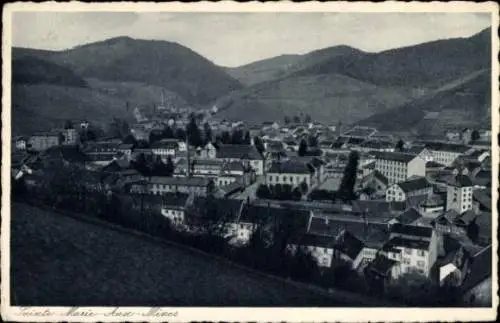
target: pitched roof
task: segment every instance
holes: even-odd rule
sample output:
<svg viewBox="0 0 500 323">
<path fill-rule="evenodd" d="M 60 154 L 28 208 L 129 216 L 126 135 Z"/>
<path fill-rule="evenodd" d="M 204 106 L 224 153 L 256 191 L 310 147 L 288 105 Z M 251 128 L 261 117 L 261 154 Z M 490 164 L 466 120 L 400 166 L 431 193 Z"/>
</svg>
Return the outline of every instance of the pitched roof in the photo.
<svg viewBox="0 0 500 323">
<path fill-rule="evenodd" d="M 401 247 L 415 249 L 424 250 L 428 250 L 431 242 L 427 241 L 417 240 L 401 238 L 402 237 L 395 237 L 390 239 L 387 243 L 388 248 L 389 247 Z"/>
<path fill-rule="evenodd" d="M 369 265 L 370 268 L 385 276 L 386 275 L 388 275 L 388 271 L 397 263 L 396 261 L 392 260 L 381 254 L 378 254 L 376 257 Z"/>
<path fill-rule="evenodd" d="M 383 184 L 388 185 L 389 181 L 388 178 L 379 171 L 377 170 L 376 169 L 373 173 L 373 176 L 378 180 L 383 183 Z"/>
<path fill-rule="evenodd" d="M 491 211 L 491 200 L 492 202 L 491 193 L 490 194 L 488 190 L 479 189 L 473 191 L 473 200 L 477 201 L 482 207 L 487 209 L 487 210 Z"/>
<path fill-rule="evenodd" d="M 211 180 L 207 178 L 201 177 L 174 177 L 158 176 L 154 176 L 150 178 L 150 183 L 153 184 L 174 185 L 175 186 L 207 186 Z"/>
<path fill-rule="evenodd" d="M 457 187 L 469 187 L 473 186 L 473 184 L 471 180 L 468 176 L 460 174 L 450 178 L 448 182 L 449 185 Z"/>
<path fill-rule="evenodd" d="M 442 151 L 461 153 L 464 153 L 470 149 L 469 147 L 461 144 L 457 144 L 441 142 L 425 142 L 425 147 L 431 150 Z"/>
<path fill-rule="evenodd" d="M 326 236 L 307 233 L 301 233 L 303 234 L 298 234 L 291 237 L 288 244 L 292 244 L 302 246 L 310 246 L 333 249 L 336 240 L 332 237 Z"/>
<path fill-rule="evenodd" d="M 389 160 L 399 162 L 407 163 L 411 161 L 416 158 L 414 155 L 410 154 L 395 152 L 383 152 L 375 151 L 370 153 L 377 159 Z"/>
<path fill-rule="evenodd" d="M 397 184 L 403 191 L 407 193 L 432 187 L 432 186 L 427 180 L 425 177 L 417 177 Z"/>
<path fill-rule="evenodd" d="M 388 240 L 389 234 L 388 225 L 381 223 L 369 223 L 366 225 L 361 220 L 360 222 L 344 221 L 336 219 L 327 219 L 316 217 L 312 217 L 310 221 L 309 232 L 316 234 L 337 237 L 341 232 L 345 230 L 367 245 L 374 246 L 381 246 Z"/>
<path fill-rule="evenodd" d="M 306 210 L 302 210 L 287 208 L 270 207 L 252 204 L 244 204 L 242 210 L 239 222 L 248 223 L 253 223 L 274 222 L 275 219 L 279 223 L 292 218 L 296 226 L 306 232 L 308 223 L 309 223 L 310 211 Z"/>
<path fill-rule="evenodd" d="M 162 201 L 163 207 L 168 208 L 176 208 L 176 209 L 185 207 L 187 201 L 189 197 L 189 195 L 184 193 L 172 193 L 168 192 L 170 193 L 162 194 Z"/>
<path fill-rule="evenodd" d="M 153 149 L 175 149 L 179 148 L 178 140 L 174 139 L 162 139 L 162 140 L 154 142 L 149 146 Z"/>
<path fill-rule="evenodd" d="M 445 167 L 445 165 L 439 163 L 434 161 L 430 161 L 426 162 L 426 168 L 434 168 Z"/>
<path fill-rule="evenodd" d="M 244 159 L 257 160 L 262 160 L 263 158 L 255 146 L 251 145 L 220 145 L 217 151 L 216 156 L 218 158 Z"/>
<path fill-rule="evenodd" d="M 305 163 L 288 160 L 289 161 L 279 162 L 273 162 L 267 173 L 282 173 L 303 174 L 310 174 L 312 173 L 312 169 L 306 164 Z"/>
<path fill-rule="evenodd" d="M 413 236 L 430 238 L 432 235 L 433 230 L 430 228 L 411 225 L 407 225 L 397 223 L 392 225 L 391 230 L 391 234 L 393 233 L 397 234 Z"/>
<path fill-rule="evenodd" d="M 340 234 L 335 240 L 335 249 L 340 251 L 354 260 L 362 250 L 364 246 L 363 242 L 358 239 L 347 230 L 343 230 Z"/>
<path fill-rule="evenodd" d="M 414 208 L 410 208 L 398 216 L 396 218 L 397 221 L 402 224 L 411 224 L 421 218 L 423 216 Z"/>
</svg>

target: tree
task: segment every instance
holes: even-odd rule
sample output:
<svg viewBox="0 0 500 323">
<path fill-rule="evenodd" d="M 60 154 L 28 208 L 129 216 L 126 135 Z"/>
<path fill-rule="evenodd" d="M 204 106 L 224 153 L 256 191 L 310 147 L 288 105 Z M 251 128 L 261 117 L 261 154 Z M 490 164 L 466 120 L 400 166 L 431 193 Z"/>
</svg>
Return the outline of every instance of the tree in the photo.
<svg viewBox="0 0 500 323">
<path fill-rule="evenodd" d="M 175 138 L 175 135 L 171 127 L 167 125 L 168 126 L 165 126 L 162 132 L 162 138 L 168 139 Z"/>
<path fill-rule="evenodd" d="M 473 130 L 471 134 L 471 139 L 472 141 L 476 141 L 480 139 L 480 135 L 478 130 Z"/>
<path fill-rule="evenodd" d="M 131 144 L 135 146 L 136 144 L 137 146 L 137 141 L 133 135 L 131 134 L 127 135 L 123 140 L 123 143 L 126 144 Z"/>
<path fill-rule="evenodd" d="M 270 191 L 268 186 L 264 184 L 260 184 L 257 189 L 256 192 L 256 196 L 261 199 L 269 199 L 271 196 L 271 191 Z"/>
<path fill-rule="evenodd" d="M 287 125 L 291 123 L 291 120 L 289 116 L 285 116 L 284 118 L 284 122 L 286 126 Z"/>
<path fill-rule="evenodd" d="M 300 156 L 305 156 L 307 153 L 307 149 L 308 149 L 306 141 L 303 139 L 302 139 L 299 145 L 298 154 Z"/>
<path fill-rule="evenodd" d="M 66 120 L 65 122 L 64 129 L 72 129 L 74 128 L 72 122 L 70 120 Z"/>
<path fill-rule="evenodd" d="M 318 145 L 318 138 L 316 136 L 312 135 L 311 134 L 308 138 L 308 146 L 312 148 L 313 147 L 317 147 Z"/>
<path fill-rule="evenodd" d="M 357 177 L 357 171 L 359 159 L 359 155 L 356 151 L 352 151 L 349 155 L 348 162 L 345 168 L 342 180 L 338 191 L 338 195 L 342 200 L 347 201 L 351 201 L 355 199 L 354 189 Z"/>
<path fill-rule="evenodd" d="M 308 190 L 308 186 L 306 182 L 304 181 L 300 183 L 299 188 L 301 190 L 302 194 L 306 194 Z"/>
<path fill-rule="evenodd" d="M 191 146 L 198 147 L 202 146 L 203 144 L 200 131 L 196 122 L 196 119 L 194 115 L 191 115 L 190 121 L 186 127 L 186 131 L 187 137 L 189 142 L 187 143 L 191 145 Z"/>
<path fill-rule="evenodd" d="M 250 145 L 251 143 L 250 133 L 247 131 L 245 134 L 245 136 L 243 140 L 243 144 Z"/>
<path fill-rule="evenodd" d="M 241 129 L 237 129 L 233 131 L 231 138 L 231 144 L 235 145 L 239 145 L 243 144 L 244 136 L 243 132 Z"/>
<path fill-rule="evenodd" d="M 304 117 L 304 122 L 306 123 L 310 123 L 312 120 L 311 116 L 308 114 L 307 113 Z"/>
<path fill-rule="evenodd" d="M 180 140 L 185 141 L 186 139 L 186 134 L 185 130 L 181 128 L 177 128 L 175 131 L 175 138 L 179 139 Z"/>
<path fill-rule="evenodd" d="M 297 187 L 293 189 L 292 194 L 292 200 L 297 200 L 297 201 L 301 199 L 302 197 L 302 193 L 300 189 L 300 188 Z"/>
<path fill-rule="evenodd" d="M 258 150 L 262 156 L 265 150 L 264 145 L 260 137 L 259 136 L 255 136 L 254 139 L 254 144 L 257 150 Z"/>
<path fill-rule="evenodd" d="M 166 170 L 166 176 L 172 176 L 174 172 L 175 168 L 175 167 L 172 160 L 171 156 L 168 156 L 166 166 L 165 172 Z"/>
<path fill-rule="evenodd" d="M 423 275 L 415 271 L 411 271 L 402 275 L 392 283 L 386 287 L 386 294 L 391 298 L 404 301 L 409 306 L 430 306 L 434 305 L 438 293 L 437 288 L 434 287 L 430 279 Z"/>
<path fill-rule="evenodd" d="M 230 144 L 231 142 L 231 137 L 228 131 L 223 131 L 221 135 L 221 142 L 224 144 Z"/>
<path fill-rule="evenodd" d="M 208 122 L 205 122 L 204 124 L 204 128 L 205 144 L 209 144 L 208 143 L 213 141 L 213 137 L 212 130 Z"/>
<path fill-rule="evenodd" d="M 405 145 L 404 141 L 400 139 L 397 143 L 395 149 L 397 150 L 395 151 L 399 151 L 402 152 L 404 149 L 404 145 Z"/>
<path fill-rule="evenodd" d="M 152 130 L 149 135 L 149 142 L 150 144 L 158 141 L 162 139 L 163 139 L 162 132 L 163 131 L 156 130 Z"/>
<path fill-rule="evenodd" d="M 300 123 L 300 117 L 298 116 L 294 116 L 293 118 L 293 122 L 296 123 Z"/>
<path fill-rule="evenodd" d="M 132 162 L 132 167 L 145 176 L 149 176 L 150 175 L 150 171 L 145 155 L 142 153 L 137 156 L 136 160 Z"/>
</svg>

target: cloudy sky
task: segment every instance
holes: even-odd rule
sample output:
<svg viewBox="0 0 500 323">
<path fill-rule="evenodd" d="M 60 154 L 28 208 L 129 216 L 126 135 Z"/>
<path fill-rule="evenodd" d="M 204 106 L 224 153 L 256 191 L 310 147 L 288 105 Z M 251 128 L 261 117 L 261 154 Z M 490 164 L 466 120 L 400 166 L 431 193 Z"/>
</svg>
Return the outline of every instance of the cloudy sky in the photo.
<svg viewBox="0 0 500 323">
<path fill-rule="evenodd" d="M 78 45 L 119 36 L 129 36 L 134 38 L 176 41 L 188 47 L 216 63 L 225 66 L 238 66 L 258 60 L 283 54 L 300 54 L 330 46 L 345 44 L 367 51 L 373 52 L 440 39 L 458 37 L 468 37 L 491 25 L 491 14 L 469 13 L 272 13 L 131 13 L 82 12 L 78 13 L 32 12 L 19 12 L 13 14 L 13 46 L 58 50 L 70 48 Z"/>
</svg>

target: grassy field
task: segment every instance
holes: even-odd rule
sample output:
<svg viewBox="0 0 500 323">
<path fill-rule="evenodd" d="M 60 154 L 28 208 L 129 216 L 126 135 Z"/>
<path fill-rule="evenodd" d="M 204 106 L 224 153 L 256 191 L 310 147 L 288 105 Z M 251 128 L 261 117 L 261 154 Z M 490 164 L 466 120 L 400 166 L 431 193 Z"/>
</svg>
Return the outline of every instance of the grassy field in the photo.
<svg viewBox="0 0 500 323">
<path fill-rule="evenodd" d="M 245 270 L 214 258 L 186 249 L 155 241 L 149 238 L 112 229 L 103 224 L 96 224 L 80 221 L 57 213 L 45 211 L 25 204 L 12 203 L 11 252 L 11 297 L 13 305 L 22 306 L 165 306 L 363 306 L 364 298 L 347 293 L 337 292 L 331 295 Z"/>
</svg>

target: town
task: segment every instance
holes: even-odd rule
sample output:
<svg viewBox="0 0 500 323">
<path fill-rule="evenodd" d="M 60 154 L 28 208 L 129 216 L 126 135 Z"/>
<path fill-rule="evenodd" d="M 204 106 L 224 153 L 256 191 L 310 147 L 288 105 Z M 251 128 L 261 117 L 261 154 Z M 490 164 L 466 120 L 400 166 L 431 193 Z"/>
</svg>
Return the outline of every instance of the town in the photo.
<svg viewBox="0 0 500 323">
<path fill-rule="evenodd" d="M 64 120 L 56 130 L 12 138 L 12 199 L 58 210 L 68 210 L 198 248 L 261 271 L 318 286 L 378 296 L 416 306 L 460 305 L 481 306 L 491 303 L 492 219 L 492 203 L 491 132 L 489 128 L 479 129 L 462 128 L 450 129 L 434 140 L 422 140 L 417 137 L 405 137 L 364 126 L 320 123 L 307 115 L 289 116 L 259 124 L 219 118 L 217 106 L 205 110 L 183 109 L 162 102 L 152 110 L 136 107 L 134 111 L 135 121 L 116 118 L 104 128 L 86 120 Z"/>
</svg>

